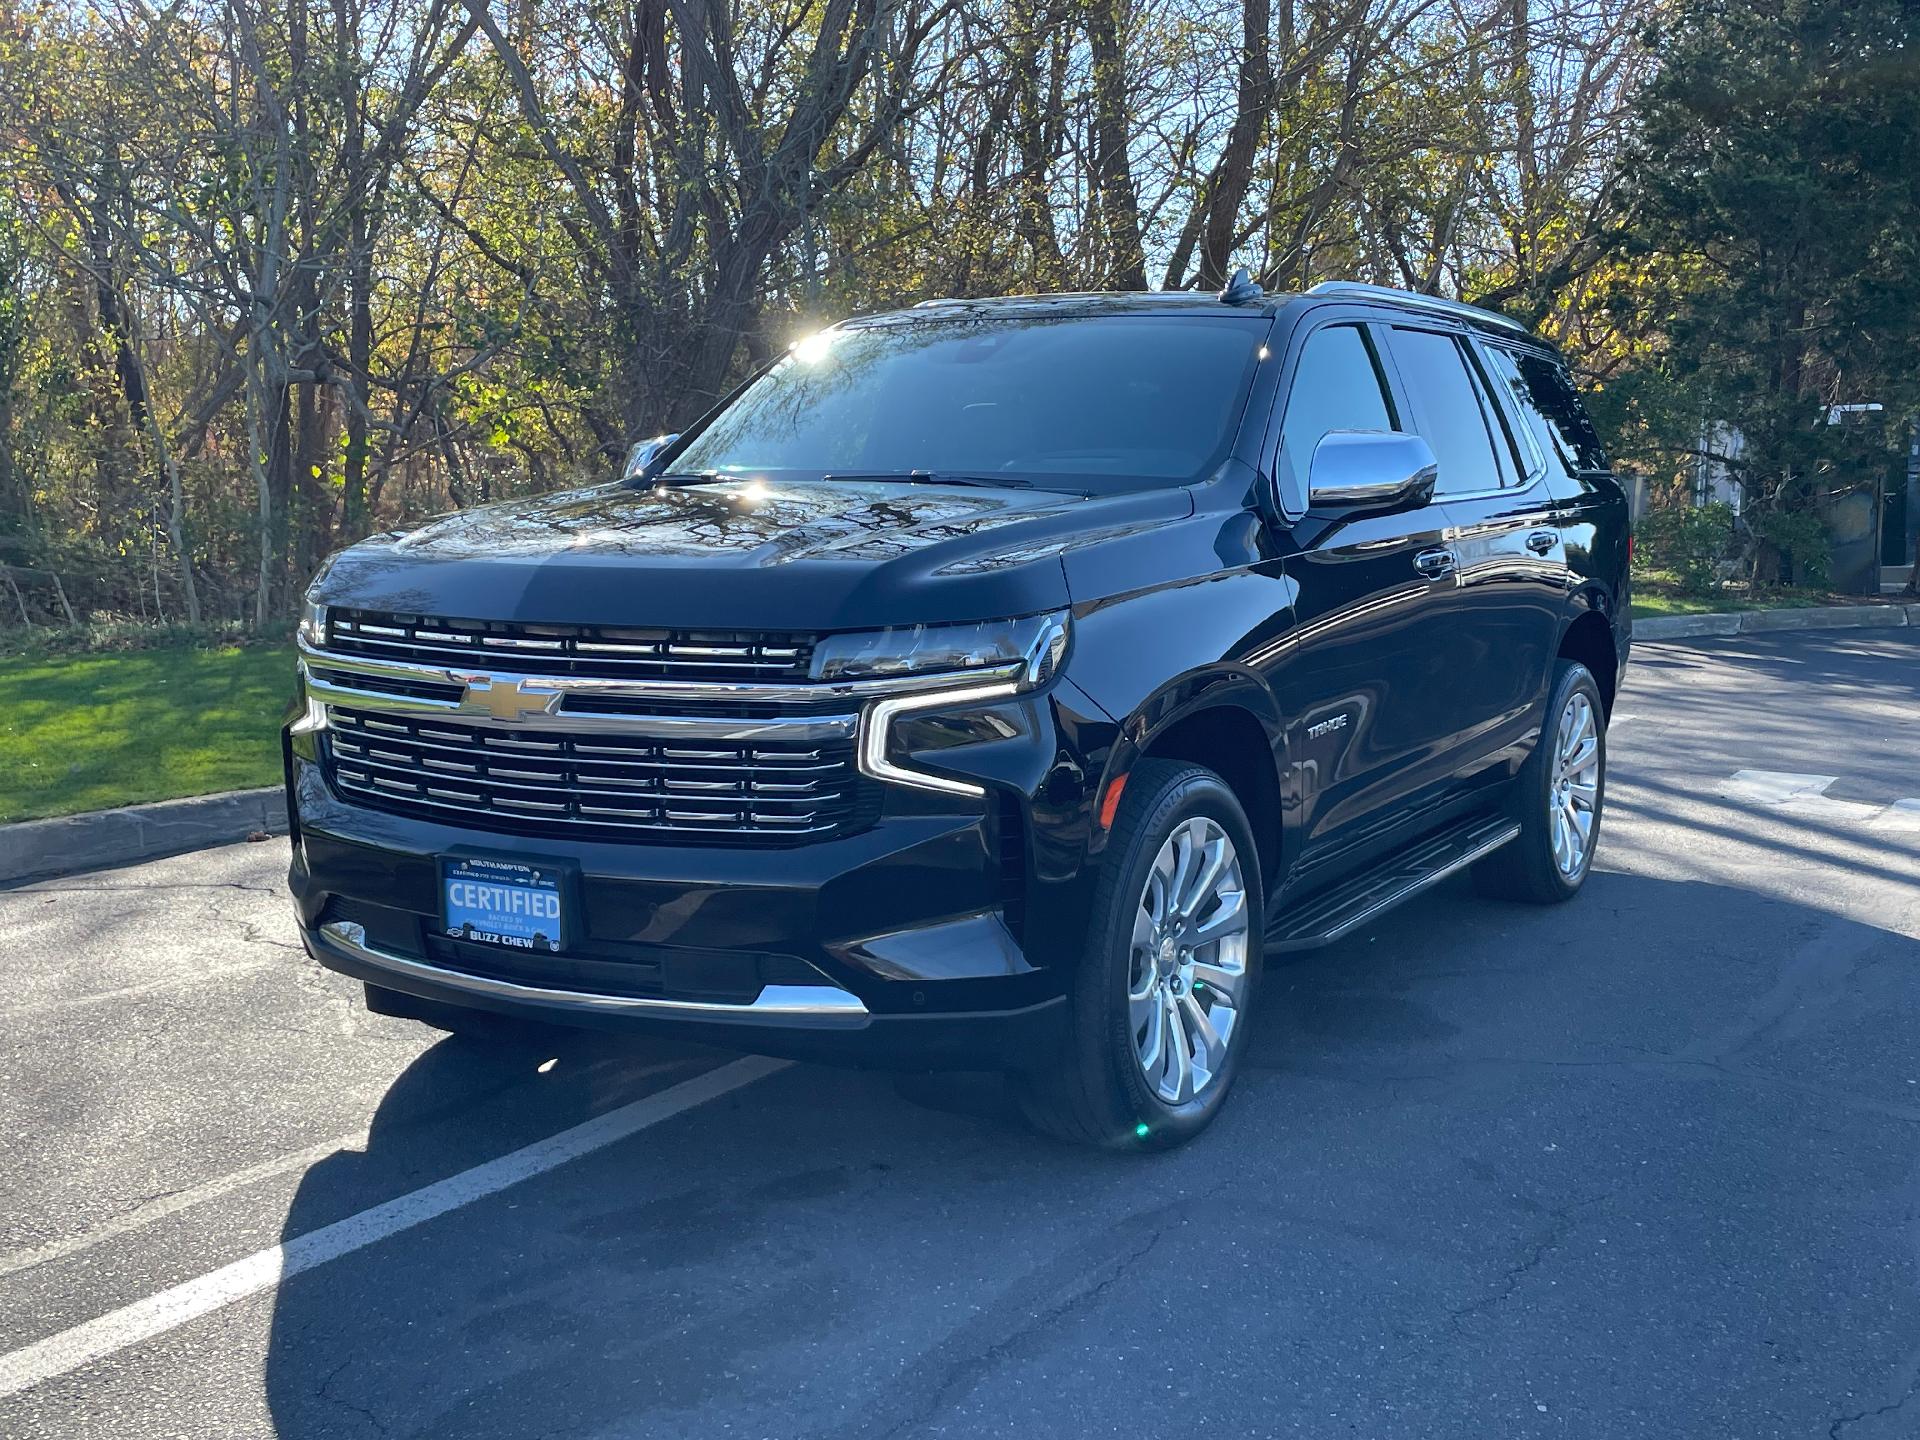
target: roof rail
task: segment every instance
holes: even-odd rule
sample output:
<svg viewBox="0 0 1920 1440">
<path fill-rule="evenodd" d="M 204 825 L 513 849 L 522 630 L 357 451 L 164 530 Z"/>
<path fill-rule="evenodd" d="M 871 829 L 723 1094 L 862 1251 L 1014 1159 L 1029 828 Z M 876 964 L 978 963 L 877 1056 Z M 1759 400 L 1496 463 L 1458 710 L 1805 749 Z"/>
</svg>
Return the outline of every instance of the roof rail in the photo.
<svg viewBox="0 0 1920 1440">
<path fill-rule="evenodd" d="M 1497 312 L 1457 301 L 1413 291 L 1352 281 L 1328 280 L 1314 285 L 1308 293 L 1318 295 L 1343 295 L 1387 301 L 1415 309 L 1496 324 L 1522 334 L 1531 333 L 1519 322 Z"/>
</svg>

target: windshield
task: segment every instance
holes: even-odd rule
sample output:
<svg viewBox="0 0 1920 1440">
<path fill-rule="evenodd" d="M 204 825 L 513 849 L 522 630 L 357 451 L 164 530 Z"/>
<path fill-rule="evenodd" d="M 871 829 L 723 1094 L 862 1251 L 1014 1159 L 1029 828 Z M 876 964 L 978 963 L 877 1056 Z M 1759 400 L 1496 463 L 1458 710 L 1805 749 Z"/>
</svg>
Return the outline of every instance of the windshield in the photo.
<svg viewBox="0 0 1920 1440">
<path fill-rule="evenodd" d="M 1227 455 L 1269 321 L 1244 315 L 1142 315 L 1094 317 L 918 319 L 825 332 L 800 343 L 711 423 L 669 465 L 670 472 L 764 475 L 772 479 L 925 474 L 932 478 L 970 478 L 1087 492 L 1193 482 L 1205 478 Z"/>
</svg>

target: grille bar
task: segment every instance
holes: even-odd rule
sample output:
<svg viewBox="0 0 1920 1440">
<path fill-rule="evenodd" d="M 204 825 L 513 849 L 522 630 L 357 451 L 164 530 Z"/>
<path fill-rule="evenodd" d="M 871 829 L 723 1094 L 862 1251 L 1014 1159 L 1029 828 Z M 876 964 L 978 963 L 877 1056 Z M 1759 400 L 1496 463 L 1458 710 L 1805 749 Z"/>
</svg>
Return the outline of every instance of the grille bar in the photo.
<svg viewBox="0 0 1920 1440">
<path fill-rule="evenodd" d="M 805 680 L 811 660 L 815 637 L 777 632 L 714 632 L 472 621 L 339 609 L 329 612 L 329 651 L 437 666 L 496 665 L 527 674 L 580 675 L 615 679 L 674 678 L 726 681 Z"/>
<path fill-rule="evenodd" d="M 515 833 L 620 835 L 668 840 L 707 837 L 750 843 L 781 843 L 840 831 L 860 821 L 862 787 L 854 769 L 851 743 L 689 743 L 673 738 L 506 731 L 439 720 L 329 707 L 324 750 L 328 779 L 344 794 L 370 806 Z"/>
</svg>

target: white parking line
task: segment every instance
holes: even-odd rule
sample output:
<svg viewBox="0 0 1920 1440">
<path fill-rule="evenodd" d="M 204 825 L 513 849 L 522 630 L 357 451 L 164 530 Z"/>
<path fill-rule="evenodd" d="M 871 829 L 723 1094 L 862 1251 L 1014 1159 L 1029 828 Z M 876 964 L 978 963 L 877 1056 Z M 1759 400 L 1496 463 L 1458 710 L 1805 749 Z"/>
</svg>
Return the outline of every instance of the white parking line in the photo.
<svg viewBox="0 0 1920 1440">
<path fill-rule="evenodd" d="M 1898 831 L 1920 830 L 1920 799 L 1902 799 L 1890 805 L 1837 799 L 1824 793 L 1839 779 L 1835 776 L 1742 769 L 1719 785 L 1721 795 L 1736 801 L 1767 806 L 1792 819 L 1848 824 L 1865 823 Z"/>
<path fill-rule="evenodd" d="M 159 1335 L 293 1277 L 566 1164 L 787 1067 L 792 1062 L 748 1056 L 631 1103 L 501 1157 L 247 1257 L 0 1357 L 0 1398 L 11 1396 Z"/>
<path fill-rule="evenodd" d="M 366 1128 L 283 1155 L 274 1157 L 212 1180 L 156 1197 L 87 1230 L 28 1248 L 0 1255 L 0 1278 L 68 1257 L 139 1230 L 168 1217 L 283 1174 L 305 1169 L 343 1151 L 364 1150 L 370 1140 Z M 683 1061 L 668 1061 L 638 1069 L 621 1071 L 623 1082 L 682 1067 Z"/>
<path fill-rule="evenodd" d="M 1768 804 L 1777 804 L 1802 797 L 1821 795 L 1838 780 L 1838 776 L 1742 769 L 1721 785 L 1722 793 L 1729 797 Z"/>
<path fill-rule="evenodd" d="M 1893 830 L 1920 832 L 1920 798 L 1908 798 L 1897 801 L 1880 813 L 1875 823 Z"/>
</svg>

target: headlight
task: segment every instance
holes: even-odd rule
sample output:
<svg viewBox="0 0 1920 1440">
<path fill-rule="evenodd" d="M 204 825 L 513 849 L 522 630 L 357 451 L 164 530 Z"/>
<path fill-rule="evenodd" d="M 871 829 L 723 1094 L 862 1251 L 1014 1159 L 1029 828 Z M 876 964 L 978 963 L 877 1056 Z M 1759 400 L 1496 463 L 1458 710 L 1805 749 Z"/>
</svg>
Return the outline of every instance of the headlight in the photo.
<svg viewBox="0 0 1920 1440">
<path fill-rule="evenodd" d="M 306 597 L 301 604 L 298 630 L 299 638 L 314 648 L 324 648 L 327 637 L 327 608 Z"/>
<path fill-rule="evenodd" d="M 996 620 L 969 624 L 912 626 L 827 637 L 815 647 L 811 675 L 820 681 L 844 681 L 945 674 L 970 682 L 990 677 L 1015 681 L 1022 690 L 1046 683 L 1056 673 L 1067 648 L 1071 620 L 1065 611 L 1015 620 Z"/>
<path fill-rule="evenodd" d="M 816 646 L 812 673 L 821 680 L 866 680 L 889 677 L 946 676 L 950 684 L 872 701 L 862 715 L 858 751 L 859 768 L 872 778 L 914 788 L 973 797 L 985 796 L 985 786 L 902 764 L 891 755 L 894 723 L 903 716 L 1000 701 L 1050 681 L 1063 662 L 1070 635 L 1070 619 L 1066 611 L 1023 619 L 959 625 L 901 627 L 876 632 L 830 637 Z"/>
</svg>

